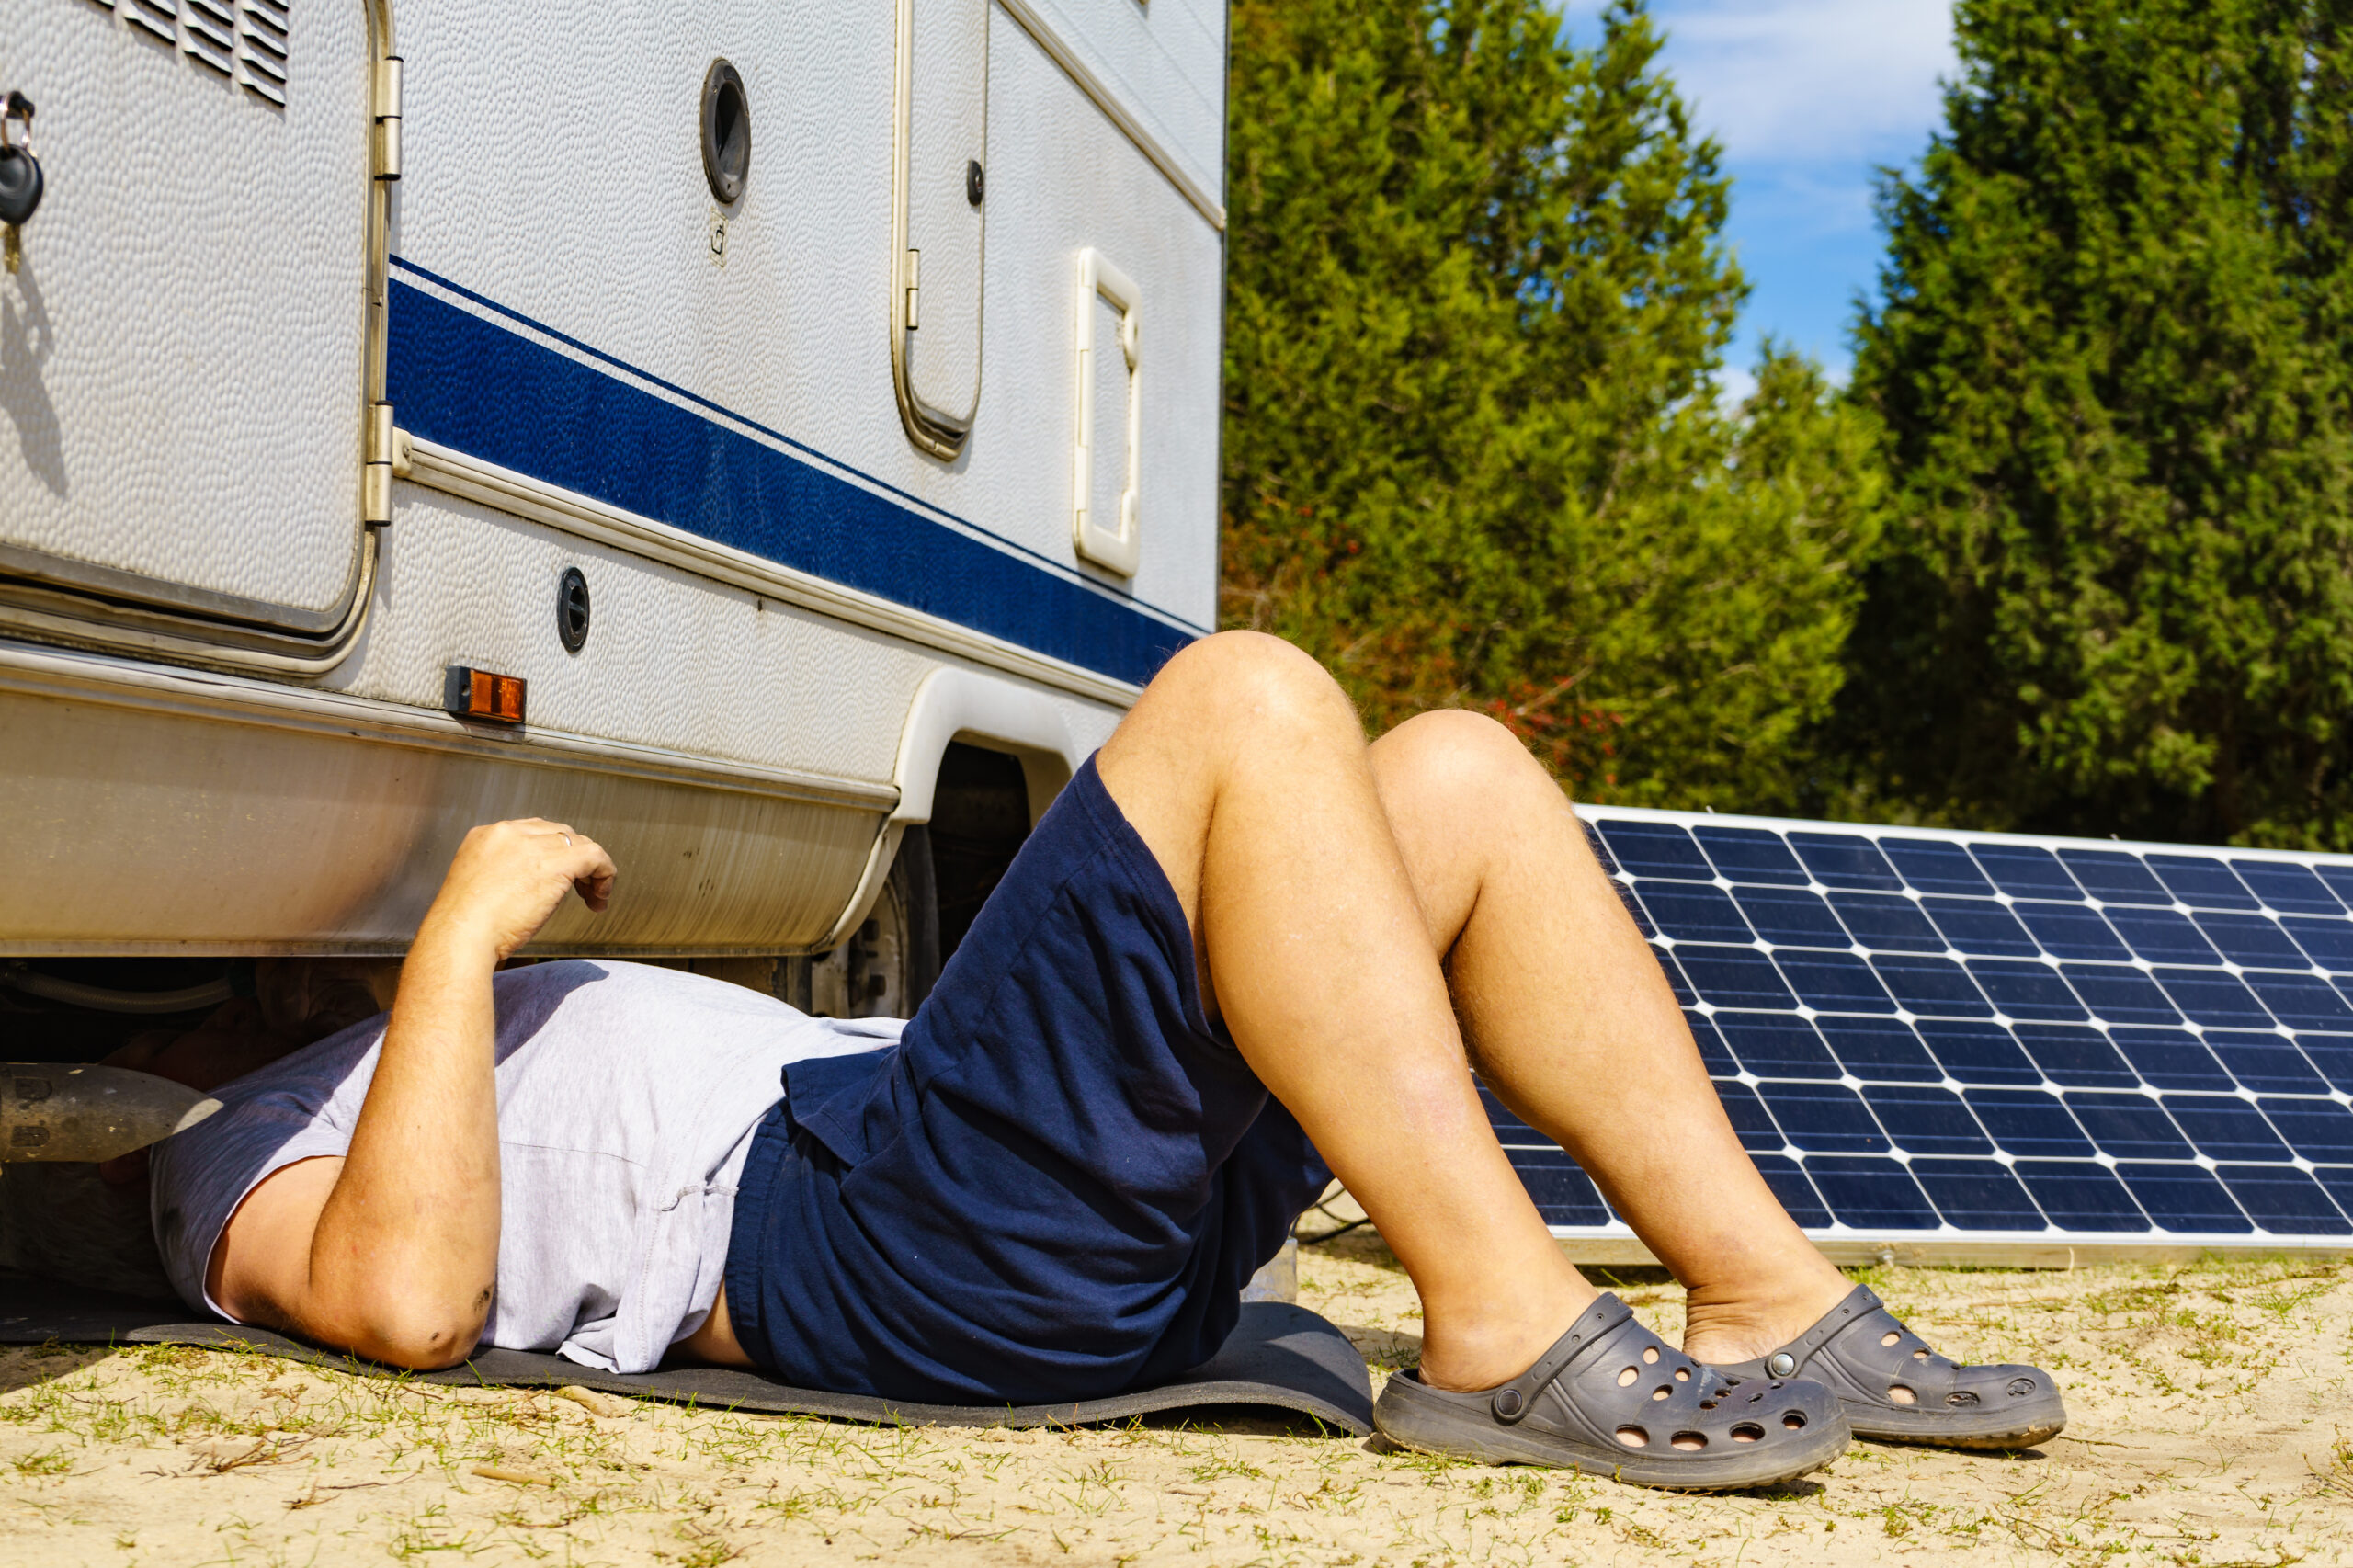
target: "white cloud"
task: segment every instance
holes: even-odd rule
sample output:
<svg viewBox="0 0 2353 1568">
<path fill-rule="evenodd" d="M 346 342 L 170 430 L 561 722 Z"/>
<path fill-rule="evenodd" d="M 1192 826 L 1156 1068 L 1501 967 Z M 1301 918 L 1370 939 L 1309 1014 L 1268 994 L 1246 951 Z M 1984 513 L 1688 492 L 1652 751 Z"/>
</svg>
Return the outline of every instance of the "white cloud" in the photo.
<svg viewBox="0 0 2353 1568">
<path fill-rule="evenodd" d="M 1652 0 L 1653 17 L 1668 36 L 1664 62 L 1696 110 L 1699 126 L 1717 135 L 1733 159 L 1745 163 L 1834 159 L 1860 163 L 1909 161 L 1941 114 L 1938 80 L 1955 72 L 1949 0 Z M 1568 9 L 1579 37 L 1590 42 L 1600 0 L 1571 0 Z"/>
<path fill-rule="evenodd" d="M 1668 56 L 1680 87 L 1696 104 L 1699 123 L 1720 136 L 1729 152 L 1743 161 L 1909 158 L 1939 114 L 1938 79 L 1955 72 L 1949 0 L 1666 0 L 1655 12 L 1670 34 Z"/>
</svg>

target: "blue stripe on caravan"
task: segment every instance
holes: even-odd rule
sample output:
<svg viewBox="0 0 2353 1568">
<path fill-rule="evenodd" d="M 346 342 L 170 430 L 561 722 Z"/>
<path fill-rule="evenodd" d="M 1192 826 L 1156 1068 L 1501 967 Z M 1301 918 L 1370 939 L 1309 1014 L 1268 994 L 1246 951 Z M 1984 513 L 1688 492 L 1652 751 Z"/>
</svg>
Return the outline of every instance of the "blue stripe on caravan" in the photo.
<svg viewBox="0 0 2353 1568">
<path fill-rule="evenodd" d="M 1074 580 L 1049 572 L 396 278 L 392 280 L 387 391 L 403 427 L 421 437 L 557 486 L 1112 677 L 1143 685 L 1192 635 Z"/>
</svg>

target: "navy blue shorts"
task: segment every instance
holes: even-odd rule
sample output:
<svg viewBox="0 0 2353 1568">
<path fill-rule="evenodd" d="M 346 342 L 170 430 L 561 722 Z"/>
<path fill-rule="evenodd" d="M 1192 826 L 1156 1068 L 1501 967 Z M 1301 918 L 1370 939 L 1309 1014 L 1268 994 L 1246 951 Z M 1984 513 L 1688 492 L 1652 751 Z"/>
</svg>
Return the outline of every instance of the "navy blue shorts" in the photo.
<svg viewBox="0 0 2353 1568">
<path fill-rule="evenodd" d="M 1240 1287 L 1277 1249 L 1329 1176 L 1304 1133 L 1203 1013 L 1183 909 L 1155 859 L 1102 786 L 1091 759 L 1044 815 L 894 1049 L 789 1067 L 786 1103 L 755 1138 L 737 1199 L 724 1286 L 735 1336 L 757 1364 L 792 1385 L 926 1403 L 1032 1403 L 1101 1397 L 1162 1381 L 1211 1358 L 1238 1321 Z"/>
</svg>

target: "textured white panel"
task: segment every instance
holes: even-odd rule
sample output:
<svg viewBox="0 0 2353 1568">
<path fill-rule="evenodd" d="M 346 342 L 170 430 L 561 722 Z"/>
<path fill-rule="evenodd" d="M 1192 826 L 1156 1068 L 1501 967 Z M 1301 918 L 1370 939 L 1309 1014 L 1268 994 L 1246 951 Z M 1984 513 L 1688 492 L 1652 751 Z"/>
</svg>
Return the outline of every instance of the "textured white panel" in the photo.
<svg viewBox="0 0 2353 1568">
<path fill-rule="evenodd" d="M 1142 300 L 1142 565 L 1130 585 L 1135 597 L 1205 627 L 1215 625 L 1222 240 L 1132 144 L 1117 134 L 1031 39 L 1000 11 L 992 41 L 992 156 L 988 369 L 964 477 L 1022 542 L 1062 560 L 1072 560 L 1070 449 L 1076 420 L 1072 277 L 1077 253 L 1091 244 L 1135 282 Z M 1120 427 L 1106 406 L 1097 413 L 1098 446 Z M 1051 520 L 1033 534 L 1030 518 Z"/>
<path fill-rule="evenodd" d="M 737 761 L 889 783 L 905 716 L 925 675 L 952 660 L 430 491 L 398 484 L 374 613 L 362 645 L 329 685 L 357 695 L 438 709 L 445 666 L 460 663 L 527 678 L 531 722 L 567 732 Z M 564 567 L 580 566 L 590 585 L 593 623 L 582 652 L 566 653 L 555 631 L 558 583 Z M 1118 710 L 1053 694 L 1072 734 L 1091 749 L 1117 724 Z"/>
<path fill-rule="evenodd" d="M 908 183 L 908 245 L 920 256 L 919 325 L 906 334 L 910 389 L 925 406 L 960 421 L 971 418 L 978 392 L 983 339 L 983 205 L 968 200 L 968 165 L 986 159 L 987 56 L 991 0 L 912 0 L 913 39 Z"/>
<path fill-rule="evenodd" d="M 552 0 L 520 27 L 508 13 L 442 0 L 408 0 L 400 14 L 406 74 L 405 176 L 395 200 L 393 251 L 417 265 L 1060 562 L 1075 564 L 1069 521 L 1073 393 L 1070 269 L 1078 248 L 1097 244 L 1136 279 L 1151 307 L 1144 460 L 1151 522 L 1134 596 L 1202 626 L 1214 618 L 1221 237 L 1000 8 L 990 10 L 985 366 L 972 438 L 954 465 L 923 457 L 900 428 L 889 357 L 894 17 L 890 5 L 839 7 L 811 0 L 722 0 L 653 12 Z M 748 189 L 730 224 L 724 267 L 712 264 L 708 240 L 713 207 L 699 163 L 697 118 L 703 71 L 722 53 L 745 75 L 755 131 Z"/>
<path fill-rule="evenodd" d="M 1192 176 L 1199 186 L 1213 196 L 1222 191 L 1226 62 L 1226 7 L 1224 0 L 1025 0 L 1028 5 Z"/>
<path fill-rule="evenodd" d="M 60 0 L 15 0 L 0 8 L 0 51 L 11 85 L 34 99 L 47 197 L 24 233 L 21 270 L 0 278 L 0 542 L 236 597 L 316 613 L 339 601 L 355 564 L 368 142 L 366 24 L 360 0 L 313 0 L 290 32 L 288 74 L 301 85 L 283 108 L 240 90 L 224 71 L 233 48 L 217 2 L 108 9 Z M 183 40 L 167 43 L 176 8 Z"/>
</svg>

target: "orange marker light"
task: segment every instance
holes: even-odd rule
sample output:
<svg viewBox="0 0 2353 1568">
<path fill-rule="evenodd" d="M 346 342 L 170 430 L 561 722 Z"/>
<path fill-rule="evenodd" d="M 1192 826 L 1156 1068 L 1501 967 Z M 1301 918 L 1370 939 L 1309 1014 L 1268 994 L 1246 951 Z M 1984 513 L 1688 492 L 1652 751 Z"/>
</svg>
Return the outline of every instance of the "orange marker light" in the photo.
<svg viewBox="0 0 2353 1568">
<path fill-rule="evenodd" d="M 447 711 L 459 718 L 505 724 L 521 725 L 525 721 L 527 683 L 524 678 L 454 665 L 446 672 L 444 703 Z"/>
</svg>

